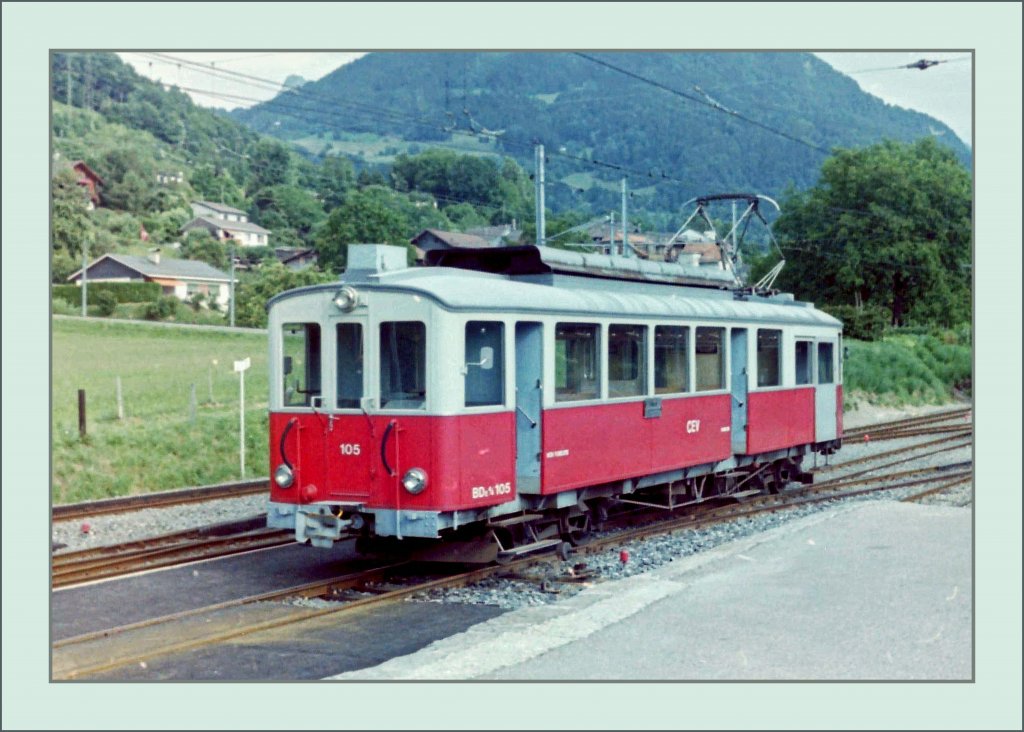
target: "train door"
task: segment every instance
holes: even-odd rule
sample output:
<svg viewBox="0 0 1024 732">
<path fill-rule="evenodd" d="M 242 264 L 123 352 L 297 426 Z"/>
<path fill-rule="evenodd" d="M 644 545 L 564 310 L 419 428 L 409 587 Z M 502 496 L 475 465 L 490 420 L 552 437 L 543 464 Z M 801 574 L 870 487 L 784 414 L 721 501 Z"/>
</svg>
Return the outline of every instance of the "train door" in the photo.
<svg viewBox="0 0 1024 732">
<path fill-rule="evenodd" d="M 328 416 L 324 422 L 324 464 L 328 472 L 326 485 L 328 493 L 334 499 L 357 501 L 365 498 L 371 493 L 373 476 L 374 444 L 364 415 L 355 411 L 361 409 L 365 392 L 365 374 L 367 327 L 367 319 L 348 317 L 345 322 L 334 323 L 332 327 L 334 338 L 326 342 L 333 345 L 333 357 L 327 373 L 335 373 L 333 403 L 322 405 Z"/>
<path fill-rule="evenodd" d="M 836 339 L 821 339 L 816 342 L 815 416 L 815 442 L 822 442 L 837 439 L 837 424 L 836 411 L 837 407 L 836 362 L 838 348 Z"/>
<path fill-rule="evenodd" d="M 732 442 L 732 452 L 744 455 L 747 451 L 747 428 L 748 374 L 747 328 L 733 328 L 730 332 L 730 358 L 732 418 L 731 432 Z"/>
<path fill-rule="evenodd" d="M 542 429 L 541 419 L 542 407 L 542 324 L 537 322 L 518 322 L 515 329 L 516 419 L 516 475 L 517 493 L 540 493 Z"/>
</svg>

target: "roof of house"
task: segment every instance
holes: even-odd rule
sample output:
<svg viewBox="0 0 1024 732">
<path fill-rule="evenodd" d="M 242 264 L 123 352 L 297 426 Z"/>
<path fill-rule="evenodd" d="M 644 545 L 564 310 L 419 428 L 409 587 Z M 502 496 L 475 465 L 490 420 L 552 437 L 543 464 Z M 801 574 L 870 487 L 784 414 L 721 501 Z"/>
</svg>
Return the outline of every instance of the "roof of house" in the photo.
<svg viewBox="0 0 1024 732">
<path fill-rule="evenodd" d="M 682 249 L 682 254 L 701 254 L 701 262 L 717 262 L 722 261 L 721 250 L 717 243 L 710 242 L 687 242 Z"/>
<path fill-rule="evenodd" d="M 90 268 L 104 259 L 109 259 L 138 272 L 146 277 L 155 277 L 185 279 L 222 280 L 230 281 L 228 274 L 202 261 L 182 259 L 162 259 L 158 264 L 145 257 L 108 253 L 89 264 Z M 82 273 L 80 268 L 67 279 L 75 279 Z"/>
<path fill-rule="evenodd" d="M 311 248 L 306 249 L 301 249 L 288 254 L 282 258 L 278 255 L 282 264 L 286 264 L 293 261 L 300 260 L 311 257 L 318 257 L 316 250 Z"/>
<path fill-rule="evenodd" d="M 414 244 L 427 233 L 431 234 L 435 237 L 452 247 L 465 248 L 489 248 L 493 245 L 488 240 L 475 235 L 434 229 L 426 229 L 411 240 Z"/>
<path fill-rule="evenodd" d="M 232 221 L 204 216 L 201 216 L 194 219 L 183 226 L 180 231 L 184 231 L 197 222 L 202 222 L 227 231 L 241 231 L 245 232 L 269 234 L 270 231 L 256 224 L 249 222 Z"/>
<path fill-rule="evenodd" d="M 222 203 L 205 201 L 192 201 L 192 204 L 201 205 L 219 212 L 232 214 L 247 215 L 247 212 L 226 205 Z"/>
<path fill-rule="evenodd" d="M 106 185 L 103 180 L 84 160 L 77 160 L 71 163 L 72 168 L 79 169 L 85 174 L 94 179 L 102 185 Z"/>
</svg>

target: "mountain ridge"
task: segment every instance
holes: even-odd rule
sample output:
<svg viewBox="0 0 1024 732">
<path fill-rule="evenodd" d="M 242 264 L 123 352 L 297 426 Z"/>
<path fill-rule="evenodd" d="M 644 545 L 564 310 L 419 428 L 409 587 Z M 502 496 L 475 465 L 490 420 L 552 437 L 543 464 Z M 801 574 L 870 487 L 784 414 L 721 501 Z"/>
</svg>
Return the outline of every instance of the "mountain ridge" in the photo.
<svg viewBox="0 0 1024 732">
<path fill-rule="evenodd" d="M 586 54 L 651 82 L 645 83 L 577 54 L 565 52 L 420 52 L 373 52 L 293 91 L 283 92 L 270 101 L 230 114 L 255 130 L 293 141 L 313 136 L 326 151 L 345 139 L 369 135 L 429 145 L 475 144 L 482 154 L 510 155 L 532 169 L 532 141 L 544 142 L 548 158 L 549 200 L 556 206 L 574 206 L 584 199 L 594 210 L 616 205 L 618 177 L 628 177 L 636 206 L 652 211 L 673 209 L 693 195 L 722 190 L 751 190 L 777 196 L 789 187 L 806 188 L 815 182 L 820 165 L 832 147 L 857 147 L 888 139 L 911 141 L 934 134 L 968 166 L 972 153 L 945 124 L 925 114 L 892 105 L 863 91 L 854 81 L 811 54 L 796 52 L 623 52 Z"/>
</svg>

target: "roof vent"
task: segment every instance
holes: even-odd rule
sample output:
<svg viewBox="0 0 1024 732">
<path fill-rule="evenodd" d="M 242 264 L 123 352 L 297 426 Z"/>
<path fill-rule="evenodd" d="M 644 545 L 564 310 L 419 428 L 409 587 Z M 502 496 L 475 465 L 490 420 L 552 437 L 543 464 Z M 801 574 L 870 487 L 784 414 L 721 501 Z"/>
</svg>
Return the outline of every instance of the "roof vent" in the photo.
<svg viewBox="0 0 1024 732">
<path fill-rule="evenodd" d="M 346 278 L 357 276 L 365 277 L 394 271 L 403 270 L 408 267 L 406 249 L 402 247 L 378 244 L 353 244 L 348 247 Z"/>
</svg>

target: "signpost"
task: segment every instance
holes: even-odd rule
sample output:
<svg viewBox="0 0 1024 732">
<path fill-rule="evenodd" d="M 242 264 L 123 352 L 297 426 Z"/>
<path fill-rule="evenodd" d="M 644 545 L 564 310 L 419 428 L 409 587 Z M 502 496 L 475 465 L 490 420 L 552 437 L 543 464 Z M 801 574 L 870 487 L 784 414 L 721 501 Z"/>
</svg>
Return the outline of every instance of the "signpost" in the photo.
<svg viewBox="0 0 1024 732">
<path fill-rule="evenodd" d="M 240 457 L 241 477 L 245 479 L 245 419 L 244 412 L 245 408 L 244 403 L 244 373 L 251 367 L 251 359 L 248 357 L 243 360 L 234 362 L 234 371 L 239 374 L 240 382 Z"/>
</svg>

